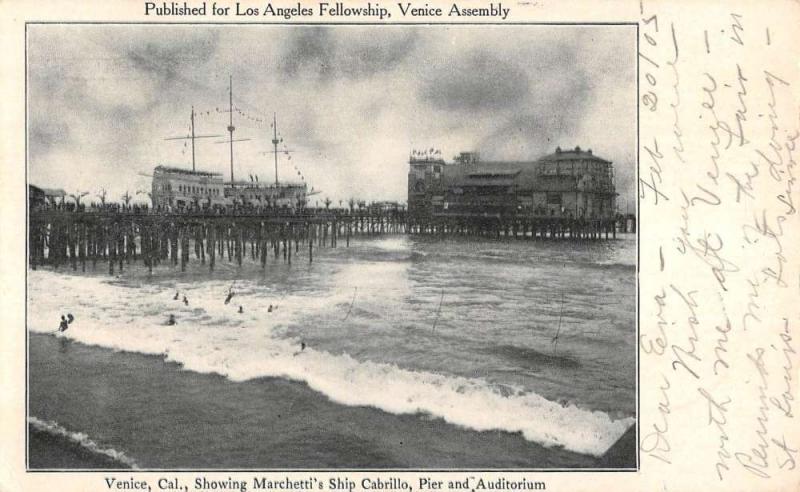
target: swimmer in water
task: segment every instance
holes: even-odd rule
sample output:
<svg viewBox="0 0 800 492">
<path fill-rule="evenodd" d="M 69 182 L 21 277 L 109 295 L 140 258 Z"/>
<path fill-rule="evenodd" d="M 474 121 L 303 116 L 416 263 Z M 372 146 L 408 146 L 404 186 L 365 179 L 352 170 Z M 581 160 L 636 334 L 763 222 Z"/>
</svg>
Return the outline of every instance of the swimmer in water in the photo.
<svg viewBox="0 0 800 492">
<path fill-rule="evenodd" d="M 268 308 L 268 312 L 271 313 L 273 310 L 273 306 L 270 304 Z"/>
<path fill-rule="evenodd" d="M 241 313 L 239 314 L 243 313 L 243 308 L 240 304 L 238 311 L 238 313 Z"/>
<path fill-rule="evenodd" d="M 304 350 L 306 347 L 306 343 L 303 341 L 301 341 L 301 351 L 305 351 Z"/>
<path fill-rule="evenodd" d="M 58 332 L 63 332 L 67 330 L 69 324 L 65 317 L 62 314 Z"/>
<path fill-rule="evenodd" d="M 189 303 L 187 298 L 184 294 L 183 299 L 183 303 L 188 306 Z"/>
<path fill-rule="evenodd" d="M 75 320 L 73 319 L 75 319 L 71 313 L 68 313 L 67 316 L 67 323 L 70 324 Z"/>
<path fill-rule="evenodd" d="M 229 289 L 229 291 L 224 302 L 225 305 L 229 304 L 232 298 L 235 294 L 232 289 L 235 284 L 235 282 L 233 283 Z"/>
<path fill-rule="evenodd" d="M 175 300 L 179 300 L 179 293 L 177 290 L 173 299 Z"/>
<path fill-rule="evenodd" d="M 167 323 L 167 325 L 174 325 L 176 324 L 176 320 L 174 314 L 170 314 Z"/>
</svg>

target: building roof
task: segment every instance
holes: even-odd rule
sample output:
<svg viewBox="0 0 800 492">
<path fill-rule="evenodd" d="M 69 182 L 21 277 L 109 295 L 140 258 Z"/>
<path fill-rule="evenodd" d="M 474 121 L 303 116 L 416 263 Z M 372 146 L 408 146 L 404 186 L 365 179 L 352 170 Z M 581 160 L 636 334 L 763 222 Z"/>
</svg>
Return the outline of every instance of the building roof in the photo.
<svg viewBox="0 0 800 492">
<path fill-rule="evenodd" d="M 66 192 L 62 189 L 56 189 L 42 188 L 46 196 L 51 197 L 61 197 L 66 196 Z"/>
<path fill-rule="evenodd" d="M 201 171 L 194 171 L 177 167 L 159 165 L 154 168 L 154 172 L 159 171 L 169 173 L 189 175 L 194 176 L 211 177 L 222 176 L 221 173 Z"/>
<path fill-rule="evenodd" d="M 539 174 L 539 161 L 495 161 L 461 165 L 462 164 L 450 165 L 443 168 L 443 183 L 445 187 L 513 186 L 519 190 L 561 192 L 572 192 L 578 190 L 578 180 L 576 176 L 568 175 L 547 175 Z M 604 162 L 601 158 L 594 158 Z"/>
<path fill-rule="evenodd" d="M 610 163 L 610 162 L 593 154 L 591 148 L 584 151 L 578 146 L 573 149 L 563 150 L 559 147 L 557 147 L 555 152 L 547 155 L 539 159 L 541 161 L 552 161 L 579 160 L 592 160 L 605 163 Z"/>
<path fill-rule="evenodd" d="M 484 161 L 475 163 L 446 165 L 442 169 L 444 184 L 451 186 L 473 186 L 496 185 L 511 184 L 520 173 L 527 170 L 536 168 L 536 163 L 532 161 Z"/>
</svg>

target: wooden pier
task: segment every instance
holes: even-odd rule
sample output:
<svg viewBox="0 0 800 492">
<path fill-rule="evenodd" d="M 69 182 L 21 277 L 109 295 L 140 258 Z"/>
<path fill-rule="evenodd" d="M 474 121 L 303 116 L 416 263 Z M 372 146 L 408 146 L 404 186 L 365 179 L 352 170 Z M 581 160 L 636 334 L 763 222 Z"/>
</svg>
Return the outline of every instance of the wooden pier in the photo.
<svg viewBox="0 0 800 492">
<path fill-rule="evenodd" d="M 182 272 L 193 256 L 212 271 L 218 261 L 226 260 L 241 265 L 244 257 L 249 256 L 265 268 L 269 254 L 288 262 L 307 251 L 308 262 L 313 262 L 314 247 L 336 247 L 342 242 L 348 247 L 351 236 L 405 233 L 405 217 L 404 213 L 348 212 L 323 211 L 299 214 L 264 214 L 140 213 L 120 211 L 80 211 L 43 210 L 29 212 L 29 264 L 33 270 L 41 264 L 56 267 L 67 266 L 84 272 L 88 261 L 95 267 L 98 261 L 107 262 L 110 275 L 123 270 L 132 262 L 141 261 L 150 271 L 162 263 L 180 264 Z"/>
<path fill-rule="evenodd" d="M 270 255 L 290 263 L 305 254 L 308 262 L 313 262 L 315 247 L 349 246 L 351 237 L 390 234 L 404 234 L 442 236 L 467 236 L 538 240 L 543 239 L 593 240 L 616 238 L 616 221 L 612 219 L 582 219 L 524 216 L 510 217 L 475 215 L 413 217 L 401 210 L 379 211 L 315 210 L 297 214 L 253 213 L 208 214 L 204 213 L 159 213 L 135 211 L 68 211 L 48 209 L 29 212 L 29 265 L 33 270 L 42 265 L 85 271 L 88 262 L 95 269 L 98 261 L 107 263 L 109 275 L 122 271 L 133 262 L 141 261 L 151 273 L 153 268 L 163 264 L 179 265 L 183 272 L 192 257 L 213 271 L 217 261 L 234 262 L 240 266 L 247 255 L 264 268 Z"/>
<path fill-rule="evenodd" d="M 592 240 L 616 238 L 617 224 L 616 219 L 578 219 L 563 217 L 524 215 L 509 216 L 474 214 L 461 214 L 455 215 L 439 214 L 431 216 L 409 216 L 406 229 L 411 234 L 422 234 L 444 236 L 473 236 L 499 238 L 534 239 L 557 239 Z"/>
</svg>

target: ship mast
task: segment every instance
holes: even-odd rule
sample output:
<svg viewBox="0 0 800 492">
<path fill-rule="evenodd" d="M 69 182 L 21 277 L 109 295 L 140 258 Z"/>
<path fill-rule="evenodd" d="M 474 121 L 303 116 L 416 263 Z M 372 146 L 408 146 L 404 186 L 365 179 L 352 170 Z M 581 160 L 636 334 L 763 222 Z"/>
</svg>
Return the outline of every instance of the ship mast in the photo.
<svg viewBox="0 0 800 492">
<path fill-rule="evenodd" d="M 229 133 L 230 151 L 230 162 L 231 184 L 233 184 L 234 180 L 233 155 L 233 133 L 235 129 L 232 122 L 233 109 L 232 104 L 232 74 L 229 80 L 229 125 L 227 129 Z"/>
<path fill-rule="evenodd" d="M 229 140 L 216 142 L 219 144 L 229 143 L 230 147 L 230 167 L 231 183 L 233 186 L 234 178 L 234 159 L 233 146 L 234 142 L 241 142 L 250 140 L 249 138 L 237 139 L 233 139 L 233 133 L 235 129 L 233 122 L 233 118 L 232 89 L 232 74 L 229 79 L 229 124 L 227 128 L 229 135 Z"/>
<path fill-rule="evenodd" d="M 195 115 L 193 105 L 191 108 L 191 131 L 192 153 L 192 171 L 194 172 L 196 171 L 195 160 L 195 140 L 194 117 Z"/>
<path fill-rule="evenodd" d="M 274 132 L 272 141 L 274 148 L 275 175 L 275 184 L 277 187 L 279 183 L 278 176 L 278 145 L 279 141 L 277 137 L 277 133 L 276 112 L 273 115 L 273 128 Z"/>
<path fill-rule="evenodd" d="M 195 140 L 202 138 L 214 138 L 222 136 L 220 135 L 195 135 L 195 115 L 194 108 L 192 105 L 191 109 L 190 122 L 191 120 L 190 131 L 190 135 L 183 137 L 175 137 L 165 138 L 165 140 L 191 140 L 192 152 L 192 171 L 195 172 L 196 170 L 196 163 Z"/>
</svg>

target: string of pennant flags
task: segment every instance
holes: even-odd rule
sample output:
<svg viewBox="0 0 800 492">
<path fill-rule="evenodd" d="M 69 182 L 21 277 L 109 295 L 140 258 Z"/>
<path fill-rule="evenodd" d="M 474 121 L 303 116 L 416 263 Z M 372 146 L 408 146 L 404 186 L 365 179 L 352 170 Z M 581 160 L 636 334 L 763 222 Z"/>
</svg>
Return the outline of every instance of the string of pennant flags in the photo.
<svg viewBox="0 0 800 492">
<path fill-rule="evenodd" d="M 266 128 L 266 124 L 268 121 L 264 116 L 256 116 L 250 113 L 246 112 L 235 106 L 233 110 L 239 117 L 239 125 L 241 125 L 242 120 L 253 123 L 255 128 Z M 219 115 L 227 115 L 229 110 L 218 107 L 211 109 L 206 108 L 204 109 L 196 110 L 195 116 L 202 118 L 207 118 Z M 272 128 L 272 121 L 269 122 L 269 127 Z"/>
<path fill-rule="evenodd" d="M 239 116 L 237 125 L 247 127 L 248 125 L 242 125 L 240 120 L 245 120 L 254 123 L 256 128 L 266 129 L 266 123 L 269 123 L 269 128 L 273 128 L 274 123 L 268 119 L 262 116 L 256 116 L 243 110 L 237 106 L 233 106 L 232 110 Z M 194 111 L 195 118 L 204 119 L 210 119 L 222 115 L 226 115 L 231 111 L 218 107 L 212 108 L 196 108 Z M 280 133 L 277 133 L 278 143 L 282 144 L 282 149 L 277 151 L 285 155 L 288 161 L 292 160 L 291 151 L 284 142 Z M 186 155 L 189 147 L 189 141 L 184 141 L 181 153 L 184 157 Z M 293 164 L 294 169 L 300 179 L 305 182 L 305 178 L 300 170 Z M 258 175 L 249 175 L 251 182 L 258 182 Z M 191 135 L 192 129 L 192 125 L 187 125 L 187 138 Z"/>
</svg>

